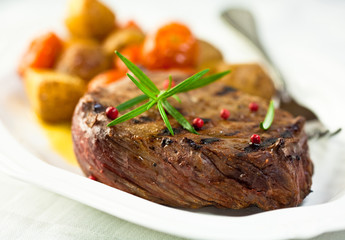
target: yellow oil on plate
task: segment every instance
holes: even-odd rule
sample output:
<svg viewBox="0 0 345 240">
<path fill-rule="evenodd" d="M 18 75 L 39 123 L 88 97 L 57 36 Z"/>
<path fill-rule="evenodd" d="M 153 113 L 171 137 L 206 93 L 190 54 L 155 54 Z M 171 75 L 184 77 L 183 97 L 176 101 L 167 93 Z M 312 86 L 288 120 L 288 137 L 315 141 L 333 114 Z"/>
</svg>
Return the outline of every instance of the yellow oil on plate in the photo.
<svg viewBox="0 0 345 240">
<path fill-rule="evenodd" d="M 50 144 L 54 151 L 55 151 L 65 159 L 69 164 L 74 165 L 78 165 L 73 149 L 72 137 L 71 132 L 71 124 L 66 122 L 67 123 L 60 123 L 52 124 L 44 122 L 44 121 L 37 117 L 38 122 L 42 128 L 49 141 Z"/>
</svg>

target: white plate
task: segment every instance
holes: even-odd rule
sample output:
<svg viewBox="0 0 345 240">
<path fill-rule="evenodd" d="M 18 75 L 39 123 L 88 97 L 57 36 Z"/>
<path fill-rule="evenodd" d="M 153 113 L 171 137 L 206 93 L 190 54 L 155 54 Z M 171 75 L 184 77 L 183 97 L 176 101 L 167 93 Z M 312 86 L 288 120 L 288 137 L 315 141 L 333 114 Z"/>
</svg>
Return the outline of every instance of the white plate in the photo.
<svg viewBox="0 0 345 240">
<path fill-rule="evenodd" d="M 20 21 L 11 22 L 11 29 L 3 29 L 7 38 L 0 41 L 8 46 L 0 45 L 3 53 L 0 59 L 0 65 L 8 67 L 0 69 L 0 169 L 8 174 L 35 184 L 118 217 L 156 230 L 184 237 L 203 239 L 280 239 L 312 237 L 324 232 L 345 229 L 345 177 L 345 155 L 343 134 L 328 140 L 310 141 L 311 156 L 315 164 L 312 192 L 300 207 L 263 212 L 253 208 L 242 210 L 222 210 L 211 208 L 190 211 L 172 208 L 153 203 L 83 177 L 80 169 L 66 163 L 50 146 L 44 134 L 38 125 L 31 112 L 20 80 L 15 73 L 15 66 L 17 57 L 34 33 L 46 29 L 53 28 L 61 33 L 62 17 L 65 3 L 35 0 L 27 1 L 18 7 L 5 1 L 6 14 L 0 16 L 11 20 L 18 16 L 26 16 L 28 20 L 24 23 Z M 157 3 L 158 12 L 146 7 L 139 1 L 116 2 L 115 8 L 120 18 L 127 19 L 134 15 L 146 29 L 157 25 L 157 19 L 168 19 L 174 16 L 189 23 L 198 35 L 215 43 L 227 53 L 225 57 L 239 61 L 254 61 L 260 59 L 256 53 L 222 24 L 218 17 L 218 12 L 207 11 L 207 5 L 199 8 L 205 19 L 196 21 L 198 14 L 178 7 L 183 1 L 170 5 L 168 13 L 163 3 Z M 37 13 L 34 17 L 28 15 L 29 10 L 39 6 L 48 10 Z M 143 5 L 132 9 L 134 3 Z M 19 13 L 13 16 L 13 11 Z M 42 24 L 41 18 L 46 19 Z"/>
</svg>

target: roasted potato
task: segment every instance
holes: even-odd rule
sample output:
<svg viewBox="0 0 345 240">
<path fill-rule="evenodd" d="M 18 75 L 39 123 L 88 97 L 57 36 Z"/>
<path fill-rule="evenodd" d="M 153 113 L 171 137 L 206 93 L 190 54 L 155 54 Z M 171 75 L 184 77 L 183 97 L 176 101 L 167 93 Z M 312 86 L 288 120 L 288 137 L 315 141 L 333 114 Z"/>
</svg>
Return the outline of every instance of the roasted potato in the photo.
<svg viewBox="0 0 345 240">
<path fill-rule="evenodd" d="M 71 119 L 75 106 L 80 98 L 84 93 L 86 89 L 86 84 L 82 79 L 78 77 L 56 72 L 52 70 L 34 69 L 30 68 L 24 72 L 24 82 L 26 91 L 31 105 L 34 110 L 41 119 L 48 122 L 59 122 Z"/>
<path fill-rule="evenodd" d="M 116 50 L 120 50 L 125 47 L 129 45 L 136 44 L 138 44 L 144 41 L 145 36 L 142 31 L 136 28 L 132 27 L 131 28 L 123 29 L 112 32 L 104 41 L 102 46 L 103 50 L 106 54 L 111 56 L 114 55 L 114 51 Z"/>
<path fill-rule="evenodd" d="M 67 13 L 67 17 L 65 21 L 67 27 L 71 34 L 78 37 L 93 38 L 102 39 L 112 31 L 115 27 L 115 16 L 113 12 L 107 7 L 100 2 L 96 0 L 70 0 Z"/>
<path fill-rule="evenodd" d="M 76 44 L 89 45 L 95 46 L 99 46 L 101 44 L 96 39 L 90 38 L 82 38 L 73 36 L 65 40 L 64 45 L 64 49 L 62 50 L 65 50 L 70 47 Z"/>
<path fill-rule="evenodd" d="M 101 72 L 109 68 L 110 64 L 110 59 L 104 54 L 100 45 L 94 42 L 85 40 L 86 41 L 73 41 L 64 51 L 61 57 L 58 61 L 56 67 L 57 71 L 69 74 L 78 76 L 84 80 L 88 81 Z"/>
<path fill-rule="evenodd" d="M 198 40 L 199 50 L 198 60 L 197 63 L 198 69 L 202 69 L 209 68 L 212 70 L 216 67 L 216 65 L 223 61 L 223 57 L 221 52 L 215 47 L 209 43 L 205 41 L 201 40 Z"/>
<path fill-rule="evenodd" d="M 238 89 L 244 92 L 264 98 L 267 100 L 271 99 L 275 93 L 275 88 L 273 83 L 271 79 L 263 69 L 257 64 L 222 64 L 218 66 L 217 71 L 219 72 L 227 70 L 231 70 L 231 73 L 222 78 L 220 81 L 222 81 L 228 85 Z"/>
</svg>

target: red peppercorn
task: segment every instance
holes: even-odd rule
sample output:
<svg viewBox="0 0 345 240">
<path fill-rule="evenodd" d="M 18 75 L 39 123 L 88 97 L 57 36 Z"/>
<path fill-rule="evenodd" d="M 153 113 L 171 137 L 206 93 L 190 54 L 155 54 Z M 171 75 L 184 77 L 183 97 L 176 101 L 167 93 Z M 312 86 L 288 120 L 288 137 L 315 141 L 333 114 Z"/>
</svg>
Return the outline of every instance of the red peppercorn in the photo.
<svg viewBox="0 0 345 240">
<path fill-rule="evenodd" d="M 261 140 L 260 136 L 256 134 L 253 134 L 250 139 L 251 143 L 254 144 L 260 144 Z"/>
<path fill-rule="evenodd" d="M 169 85 L 169 79 L 166 79 L 163 84 L 163 88 L 166 89 L 168 89 Z M 171 88 L 175 87 L 175 83 L 173 80 L 171 83 Z"/>
<path fill-rule="evenodd" d="M 225 120 L 229 118 L 230 116 L 230 111 L 226 109 L 222 109 L 220 113 L 220 117 L 224 119 Z"/>
<path fill-rule="evenodd" d="M 117 118 L 118 114 L 118 110 L 114 107 L 108 107 L 106 110 L 106 114 L 109 119 L 113 120 Z"/>
<path fill-rule="evenodd" d="M 92 175 L 89 175 L 88 178 L 92 180 L 96 181 L 96 177 Z"/>
<path fill-rule="evenodd" d="M 197 129 L 201 129 L 203 127 L 204 123 L 204 121 L 200 118 L 195 118 L 193 121 L 193 126 Z"/>
<path fill-rule="evenodd" d="M 249 104 L 249 108 L 251 112 L 255 112 L 258 111 L 259 106 L 256 102 L 252 102 Z"/>
</svg>

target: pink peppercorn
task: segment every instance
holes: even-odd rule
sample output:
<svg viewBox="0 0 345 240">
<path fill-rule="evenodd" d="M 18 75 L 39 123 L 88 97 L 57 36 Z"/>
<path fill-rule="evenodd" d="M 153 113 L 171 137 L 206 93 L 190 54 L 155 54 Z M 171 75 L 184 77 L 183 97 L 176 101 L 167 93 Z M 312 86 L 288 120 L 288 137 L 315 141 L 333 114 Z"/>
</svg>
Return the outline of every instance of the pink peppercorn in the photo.
<svg viewBox="0 0 345 240">
<path fill-rule="evenodd" d="M 260 144 L 261 140 L 260 136 L 256 134 L 253 134 L 250 139 L 251 143 L 254 144 Z"/>
<path fill-rule="evenodd" d="M 249 108 L 251 112 L 255 112 L 258 111 L 259 106 L 256 102 L 252 102 L 249 104 Z"/>
<path fill-rule="evenodd" d="M 230 116 L 230 111 L 226 109 L 222 109 L 220 113 L 220 117 L 224 119 L 225 120 L 229 118 Z"/>
<path fill-rule="evenodd" d="M 106 114 L 109 119 L 113 120 L 117 118 L 118 114 L 118 110 L 114 107 L 108 107 L 106 110 Z"/>
<path fill-rule="evenodd" d="M 200 118 L 195 118 L 193 121 L 193 126 L 197 129 L 201 129 L 203 127 L 204 123 L 204 121 Z"/>
</svg>

